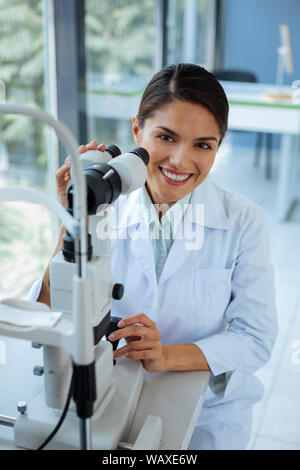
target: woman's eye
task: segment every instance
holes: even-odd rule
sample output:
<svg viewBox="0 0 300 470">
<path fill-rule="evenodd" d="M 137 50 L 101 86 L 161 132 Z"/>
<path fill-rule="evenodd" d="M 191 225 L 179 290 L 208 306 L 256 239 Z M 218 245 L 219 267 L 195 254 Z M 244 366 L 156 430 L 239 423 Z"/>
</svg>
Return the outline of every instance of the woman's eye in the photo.
<svg viewBox="0 0 300 470">
<path fill-rule="evenodd" d="M 210 146 L 208 144 L 204 143 L 200 143 L 198 144 L 197 144 L 200 149 L 202 149 L 206 150 L 210 149 Z"/>
<path fill-rule="evenodd" d="M 159 139 L 164 141 L 171 142 L 173 141 L 172 137 L 171 137 L 167 135 L 163 134 L 164 135 L 159 135 L 158 137 Z"/>
</svg>

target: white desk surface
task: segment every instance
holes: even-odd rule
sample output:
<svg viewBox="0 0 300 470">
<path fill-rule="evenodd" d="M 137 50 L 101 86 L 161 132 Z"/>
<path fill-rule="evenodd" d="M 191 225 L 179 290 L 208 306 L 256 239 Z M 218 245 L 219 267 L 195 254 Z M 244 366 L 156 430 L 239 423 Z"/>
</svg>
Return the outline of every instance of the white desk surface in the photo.
<svg viewBox="0 0 300 470">
<path fill-rule="evenodd" d="M 129 437 L 129 442 L 134 442 L 148 414 L 153 414 L 162 418 L 162 439 L 160 449 L 165 450 L 187 449 L 194 428 L 202 408 L 209 379 L 209 372 L 201 371 L 194 371 L 192 372 L 170 372 L 155 374 L 145 373 L 145 381 L 142 394 L 136 410 L 134 422 Z"/>
<path fill-rule="evenodd" d="M 193 429 L 202 407 L 210 373 L 202 371 L 193 372 L 173 372 L 150 374 L 145 371 L 145 381 L 140 399 L 136 411 L 134 423 L 131 430 L 130 439 L 134 441 L 143 422 L 148 414 L 160 415 L 163 423 L 161 449 L 179 449 L 183 441 L 183 448 L 187 446 Z M 1 385 L 0 390 L 0 414 L 17 417 L 16 403 L 21 400 L 30 401 L 43 389 L 43 377 L 32 376 L 32 370 L 35 364 L 42 364 L 42 350 L 33 349 L 29 341 L 0 337 L 6 343 L 6 351 L 7 365 L 0 364 Z M 13 428 L 0 426 L 0 450 L 17 450 L 13 442 Z"/>
</svg>

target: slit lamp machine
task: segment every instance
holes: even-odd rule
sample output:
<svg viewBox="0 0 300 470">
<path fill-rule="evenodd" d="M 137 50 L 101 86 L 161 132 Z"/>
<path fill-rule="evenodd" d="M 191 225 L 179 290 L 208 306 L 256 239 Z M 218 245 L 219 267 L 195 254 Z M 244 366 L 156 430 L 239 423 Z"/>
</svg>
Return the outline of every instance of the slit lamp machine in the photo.
<svg viewBox="0 0 300 470">
<path fill-rule="evenodd" d="M 110 316 L 110 299 L 121 299 L 125 286 L 111 283 L 110 237 L 104 240 L 98 239 L 96 230 L 99 217 L 110 217 L 111 204 L 122 194 L 127 194 L 143 186 L 146 180 L 149 155 L 144 148 L 136 148 L 124 154 L 114 145 L 108 146 L 105 152 L 90 151 L 80 156 L 77 149 L 78 143 L 65 125 L 40 109 L 8 103 L 0 103 L 0 114 L 21 114 L 35 119 L 51 127 L 65 146 L 71 160 L 71 179 L 67 187 L 68 205 L 65 209 L 57 200 L 37 190 L 29 188 L 0 188 L 0 201 L 10 201 L 21 200 L 44 205 L 58 216 L 66 228 L 62 250 L 50 262 L 50 288 L 51 308 L 42 303 L 16 299 L 3 299 L 0 303 L 0 335 L 30 340 L 34 346 L 43 347 L 43 360 L 44 390 L 28 404 L 15 420 L 5 419 L 13 427 L 15 448 L 42 449 L 47 445 L 47 449 L 161 449 L 163 427 L 168 426 L 177 437 L 164 448 L 183 448 L 187 446 L 203 400 L 200 390 L 207 381 L 200 372 L 153 374 L 153 379 L 145 388 L 145 373 L 142 362 L 122 358 L 114 364 L 112 343 L 101 339 L 117 328 L 118 319 Z M 164 395 L 168 404 L 170 397 L 168 391 L 175 388 L 178 395 L 170 421 L 164 423 L 162 417 L 165 412 Z M 87 216 L 90 216 L 91 234 L 87 233 Z M 175 429 L 172 419 L 182 420 Z M 178 409 L 183 414 L 178 417 Z"/>
</svg>

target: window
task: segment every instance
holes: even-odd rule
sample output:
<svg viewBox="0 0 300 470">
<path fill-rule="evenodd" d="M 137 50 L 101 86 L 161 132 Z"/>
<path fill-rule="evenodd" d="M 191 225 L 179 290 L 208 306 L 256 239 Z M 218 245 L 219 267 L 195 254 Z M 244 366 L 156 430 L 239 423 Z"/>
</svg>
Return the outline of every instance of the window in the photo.
<svg viewBox="0 0 300 470">
<path fill-rule="evenodd" d="M 216 2 L 213 0 L 168 0 L 168 6 L 167 29 L 167 36 L 168 52 L 167 50 L 168 63 L 189 62 L 201 65 L 209 70 L 213 68 L 214 64 L 215 33 L 216 29 Z"/>
<path fill-rule="evenodd" d="M 44 108 L 45 89 L 44 84 L 44 45 L 43 22 L 43 2 L 39 0 L 29 0 L 25 2 L 18 0 L 0 0 L 0 100 L 36 106 Z M 51 214 L 42 206 L 21 202 L 0 202 L 0 298 L 9 297 L 22 297 L 36 279 L 40 276 L 48 262 L 52 249 L 52 227 Z M 12 186 L 33 187 L 49 192 L 45 130 L 43 125 L 27 117 L 10 115 L 0 115 L 0 183 L 1 187 Z"/>
<path fill-rule="evenodd" d="M 122 151 L 129 150 L 128 146 L 132 145 L 131 128 L 131 118 L 137 113 L 139 101 L 142 93 L 154 70 L 155 54 L 155 0 L 144 0 L 141 5 L 140 0 L 104 0 L 100 2 L 96 0 L 86 0 L 85 5 L 86 15 L 85 19 L 86 39 L 86 103 L 88 123 L 88 137 L 106 143 L 114 143 L 120 147 Z"/>
</svg>

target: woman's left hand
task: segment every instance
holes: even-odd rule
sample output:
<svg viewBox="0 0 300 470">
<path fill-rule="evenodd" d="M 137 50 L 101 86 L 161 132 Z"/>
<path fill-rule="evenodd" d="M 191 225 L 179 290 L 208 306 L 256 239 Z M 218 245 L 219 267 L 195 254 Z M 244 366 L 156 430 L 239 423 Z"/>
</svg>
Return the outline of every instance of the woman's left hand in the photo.
<svg viewBox="0 0 300 470">
<path fill-rule="evenodd" d="M 118 324 L 119 330 L 114 331 L 109 337 L 109 340 L 113 341 L 125 338 L 127 345 L 114 351 L 114 358 L 118 358 L 124 355 L 131 359 L 142 360 L 145 369 L 149 372 L 161 372 L 167 370 L 165 349 L 160 340 L 160 333 L 157 328 L 155 323 L 148 316 L 143 313 L 141 313 L 122 319 Z"/>
</svg>

